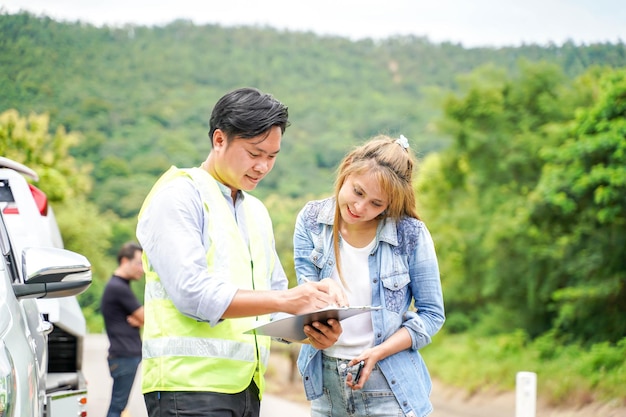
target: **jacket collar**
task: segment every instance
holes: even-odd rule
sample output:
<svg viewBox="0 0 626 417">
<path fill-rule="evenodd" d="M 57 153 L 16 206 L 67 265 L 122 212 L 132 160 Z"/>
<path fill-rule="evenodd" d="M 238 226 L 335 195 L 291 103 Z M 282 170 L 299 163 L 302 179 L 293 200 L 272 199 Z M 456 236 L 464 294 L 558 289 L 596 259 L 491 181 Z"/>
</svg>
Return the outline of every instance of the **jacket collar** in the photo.
<svg viewBox="0 0 626 417">
<path fill-rule="evenodd" d="M 383 241 L 394 246 L 398 246 L 398 242 L 396 222 L 393 218 L 385 218 L 383 221 L 379 222 L 377 230 L 377 241 Z M 334 220 L 336 201 L 334 197 L 331 197 L 323 201 L 317 217 L 317 222 L 331 226 L 334 224 Z"/>
</svg>

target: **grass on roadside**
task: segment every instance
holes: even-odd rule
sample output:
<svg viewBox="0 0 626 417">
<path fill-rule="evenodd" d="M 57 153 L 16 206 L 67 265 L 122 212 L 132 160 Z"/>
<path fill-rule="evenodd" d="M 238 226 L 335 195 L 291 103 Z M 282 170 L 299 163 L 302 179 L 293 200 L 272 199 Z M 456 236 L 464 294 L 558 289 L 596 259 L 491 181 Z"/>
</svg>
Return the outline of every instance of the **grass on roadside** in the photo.
<svg viewBox="0 0 626 417">
<path fill-rule="evenodd" d="M 537 376 L 537 393 L 541 399 L 554 406 L 580 406 L 594 402 L 626 404 L 626 337 L 616 344 L 600 343 L 587 348 L 577 345 L 560 345 L 552 332 L 531 341 L 522 330 L 507 334 L 489 337 L 466 334 L 447 334 L 444 330 L 435 336 L 432 344 L 421 350 L 432 376 L 444 383 L 467 390 L 469 394 L 488 391 L 503 391 L 514 390 L 516 373 L 522 371 L 535 372 Z"/>
</svg>

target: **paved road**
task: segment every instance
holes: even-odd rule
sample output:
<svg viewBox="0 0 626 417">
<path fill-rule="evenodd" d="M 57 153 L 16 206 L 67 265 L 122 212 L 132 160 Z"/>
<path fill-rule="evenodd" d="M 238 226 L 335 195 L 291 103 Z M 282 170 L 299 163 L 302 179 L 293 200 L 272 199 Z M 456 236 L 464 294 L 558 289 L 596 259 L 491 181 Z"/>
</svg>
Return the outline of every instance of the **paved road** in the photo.
<svg viewBox="0 0 626 417">
<path fill-rule="evenodd" d="M 109 373 L 106 359 L 108 346 L 108 340 L 105 334 L 91 334 L 86 337 L 83 353 L 83 371 L 88 384 L 88 417 L 105 417 L 111 394 L 112 380 Z M 309 417 L 309 407 L 302 404 L 283 400 L 277 396 L 265 395 L 262 402 L 261 417 L 287 416 L 292 417 Z M 139 372 L 134 385 L 126 412 L 122 417 L 148 417 L 140 390 Z"/>
<path fill-rule="evenodd" d="M 89 334 L 85 340 L 83 363 L 85 377 L 88 383 L 88 417 L 105 417 L 111 393 L 112 380 L 109 374 L 106 360 L 108 345 L 106 334 Z M 432 400 L 435 410 L 429 417 L 511 417 L 515 415 L 514 400 L 511 395 L 504 395 L 498 398 L 491 397 L 488 401 L 477 399 L 469 400 L 462 398 L 457 394 L 445 392 L 446 388 L 434 384 Z M 262 402 L 261 411 L 261 417 L 287 416 L 292 417 L 310 417 L 309 405 L 285 400 L 273 395 L 265 395 Z M 128 407 L 123 417 L 148 417 L 140 390 L 139 371 L 131 395 Z"/>
</svg>

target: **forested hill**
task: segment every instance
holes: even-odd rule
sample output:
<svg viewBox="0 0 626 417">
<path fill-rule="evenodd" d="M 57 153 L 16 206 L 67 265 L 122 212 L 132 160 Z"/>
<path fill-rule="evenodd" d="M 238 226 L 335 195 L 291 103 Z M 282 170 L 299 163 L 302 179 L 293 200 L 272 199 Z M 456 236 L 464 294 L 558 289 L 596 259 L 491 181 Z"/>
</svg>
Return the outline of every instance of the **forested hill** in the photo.
<svg viewBox="0 0 626 417">
<path fill-rule="evenodd" d="M 514 374 L 521 369 L 538 372 L 538 393 L 551 403 L 580 405 L 590 399 L 625 404 L 626 308 L 626 48 L 625 44 L 555 45 L 467 49 L 451 43 L 436 44 L 419 37 L 397 37 L 379 41 L 359 41 L 258 27 L 229 28 L 176 21 L 162 27 L 99 28 L 82 23 L 63 23 L 27 14 L 6 15 L 0 15 L 0 154 L 34 167 L 42 178 L 36 183 L 50 198 L 67 247 L 86 255 L 92 265 L 95 281 L 79 299 L 91 331 L 101 331 L 100 298 L 105 281 L 115 267 L 115 254 L 121 243 L 134 238 L 138 209 L 157 177 L 171 165 L 197 166 L 209 153 L 208 122 L 213 103 L 226 92 L 240 86 L 255 86 L 288 104 L 292 126 L 287 129 L 276 166 L 254 193 L 262 198 L 272 216 L 277 252 L 293 286 L 293 224 L 306 199 L 330 194 L 337 163 L 350 147 L 377 133 L 404 134 L 421 158 L 414 183 L 420 215 L 428 226 L 436 246 L 446 309 L 446 324 L 424 353 L 433 375 L 450 384 L 462 384 L 472 393 L 482 388 L 510 389 Z"/>
<path fill-rule="evenodd" d="M 336 163 L 351 145 L 377 133 L 405 134 L 421 155 L 445 147 L 450 140 L 435 128 L 443 98 L 450 91 L 460 91 L 459 77 L 487 64 L 515 75 L 522 61 L 555 63 L 566 77 L 575 77 L 594 65 L 626 67 L 625 44 L 557 45 L 466 49 L 455 43 L 436 44 L 423 37 L 395 37 L 380 41 L 364 40 L 355 42 L 339 37 L 321 37 L 311 33 L 282 31 L 261 27 L 224 28 L 218 25 L 197 26 L 187 21 L 175 21 L 163 27 L 128 26 L 121 28 L 98 28 L 81 22 L 65 23 L 24 13 L 0 16 L 0 112 L 14 108 L 22 114 L 49 113 L 51 127 L 64 126 L 67 131 L 79 131 L 85 139 L 70 152 L 83 163 L 93 163 L 94 201 L 103 210 L 110 209 L 122 217 L 134 217 L 145 194 L 155 177 L 170 165 L 190 166 L 199 164 L 209 151 L 208 120 L 212 105 L 225 92 L 238 86 L 255 86 L 274 95 L 289 106 L 292 125 L 287 131 L 280 159 L 274 171 L 262 184 L 258 193 L 265 195 L 275 192 L 291 197 L 329 192 Z"/>
</svg>

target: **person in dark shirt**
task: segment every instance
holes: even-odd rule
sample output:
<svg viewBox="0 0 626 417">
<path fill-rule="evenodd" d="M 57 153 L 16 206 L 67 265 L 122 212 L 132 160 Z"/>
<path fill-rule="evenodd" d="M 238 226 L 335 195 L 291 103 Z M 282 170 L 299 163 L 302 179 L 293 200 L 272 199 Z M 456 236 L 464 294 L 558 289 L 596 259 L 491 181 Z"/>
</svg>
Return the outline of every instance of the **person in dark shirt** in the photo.
<svg viewBox="0 0 626 417">
<path fill-rule="evenodd" d="M 141 279 L 144 273 L 142 263 L 142 249 L 140 245 L 130 241 L 121 247 L 117 256 L 118 266 L 105 288 L 101 302 L 101 309 L 108 338 L 110 343 L 108 355 L 108 361 L 110 373 L 113 379 L 113 385 L 110 405 L 106 417 L 119 417 L 127 404 L 137 370 L 142 358 L 142 345 L 140 329 L 144 321 L 144 312 L 143 307 L 130 288 L 131 281 Z"/>
</svg>

